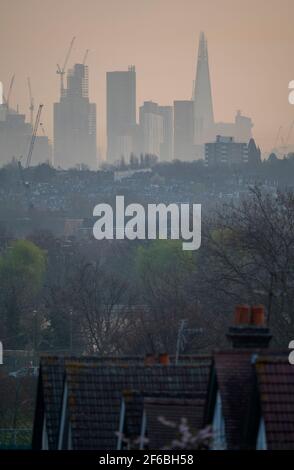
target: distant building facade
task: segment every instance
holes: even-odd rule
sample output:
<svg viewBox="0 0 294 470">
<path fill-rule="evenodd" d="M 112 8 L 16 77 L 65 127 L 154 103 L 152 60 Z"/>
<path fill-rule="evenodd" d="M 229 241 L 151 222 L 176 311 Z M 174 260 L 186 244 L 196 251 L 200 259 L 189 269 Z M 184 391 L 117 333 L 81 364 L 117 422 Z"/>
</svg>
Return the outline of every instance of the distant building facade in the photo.
<svg viewBox="0 0 294 470">
<path fill-rule="evenodd" d="M 236 143 L 249 142 L 252 136 L 251 132 L 253 124 L 250 118 L 242 115 L 240 111 L 238 111 L 234 122 L 229 123 L 223 122 L 215 122 L 214 119 L 212 95 L 209 69 L 207 41 L 203 32 L 201 32 L 199 41 L 196 74 L 193 90 L 194 120 L 194 132 L 195 158 L 203 158 L 204 154 L 204 143 L 212 141 L 219 135 L 229 137 L 233 136 Z"/>
<path fill-rule="evenodd" d="M 159 111 L 159 107 L 157 103 L 151 101 L 147 101 L 140 107 L 139 114 L 139 121 L 141 137 L 141 153 L 146 154 L 156 155 L 160 160 L 162 146 L 164 141 L 164 120 L 162 115 Z"/>
<path fill-rule="evenodd" d="M 194 103 L 190 100 L 183 101 L 174 101 L 174 159 L 186 161 L 191 161 L 196 158 L 194 140 Z"/>
<path fill-rule="evenodd" d="M 173 131 L 174 127 L 173 116 L 173 106 L 158 106 L 158 113 L 162 116 L 163 122 L 163 140 L 161 145 L 160 156 L 160 161 L 171 161 L 173 158 Z"/>
<path fill-rule="evenodd" d="M 33 132 L 31 124 L 25 121 L 25 115 L 18 112 L 7 107 L 7 105 L 2 103 L 0 106 L 0 164 L 1 166 L 11 162 L 14 159 L 21 159 L 24 164 Z M 47 136 L 36 136 L 35 143 L 32 156 L 31 165 L 35 165 L 43 163 L 52 163 L 52 149 Z"/>
<path fill-rule="evenodd" d="M 251 132 L 253 125 L 251 118 L 242 115 L 240 111 L 238 111 L 235 117 L 235 121 L 231 123 L 222 123 L 224 122 L 215 123 L 214 128 L 214 137 L 218 135 L 227 136 L 233 136 L 236 142 L 249 142 L 252 137 L 252 132 Z"/>
<path fill-rule="evenodd" d="M 107 86 L 107 159 L 110 164 L 118 161 L 123 157 L 128 160 L 131 153 L 136 153 L 137 148 L 138 130 L 136 123 L 136 72 L 134 66 L 130 66 L 127 71 L 121 71 L 107 72 L 106 78 Z"/>
<path fill-rule="evenodd" d="M 231 165 L 233 164 L 248 163 L 248 147 L 247 143 L 235 142 L 233 137 L 222 136 L 218 135 L 215 142 L 210 142 L 205 144 L 205 162 L 207 166 L 216 165 L 227 164 Z"/>
<path fill-rule="evenodd" d="M 85 165 L 92 169 L 97 168 L 96 133 L 96 105 L 89 102 L 88 91 L 88 67 L 82 64 L 75 64 L 72 70 L 69 70 L 67 78 L 67 87 L 62 94 L 59 103 L 54 103 L 54 166 L 66 169 L 74 167 L 78 165 Z"/>
</svg>

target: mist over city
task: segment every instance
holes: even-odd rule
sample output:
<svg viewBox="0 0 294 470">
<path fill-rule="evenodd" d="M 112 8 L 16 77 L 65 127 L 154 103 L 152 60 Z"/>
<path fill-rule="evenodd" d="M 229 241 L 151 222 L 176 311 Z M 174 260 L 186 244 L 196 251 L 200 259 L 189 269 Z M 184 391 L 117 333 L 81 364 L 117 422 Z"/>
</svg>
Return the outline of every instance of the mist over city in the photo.
<svg viewBox="0 0 294 470">
<path fill-rule="evenodd" d="M 0 447 L 0 456 L 16 456 L 15 450 L 30 450 L 28 459 L 47 454 L 33 452 L 66 450 L 69 460 L 95 450 L 101 465 L 111 464 L 136 468 L 145 457 L 148 464 L 193 463 L 202 450 L 294 450 L 294 290 L 294 32 L 291 20 L 294 4 L 289 0 L 206 0 L 49 0 L 0 0 Z"/>
</svg>

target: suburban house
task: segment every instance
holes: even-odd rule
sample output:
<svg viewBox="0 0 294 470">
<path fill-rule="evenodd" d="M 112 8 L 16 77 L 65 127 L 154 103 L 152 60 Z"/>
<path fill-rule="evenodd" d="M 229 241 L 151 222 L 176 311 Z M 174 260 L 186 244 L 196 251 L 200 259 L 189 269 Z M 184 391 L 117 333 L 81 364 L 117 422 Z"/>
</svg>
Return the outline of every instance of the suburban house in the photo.
<svg viewBox="0 0 294 470">
<path fill-rule="evenodd" d="M 181 433 L 183 428 L 194 436 L 209 426 L 211 430 L 210 449 L 294 449 L 294 367 L 288 362 L 288 352 L 280 352 L 269 348 L 271 334 L 265 323 L 264 307 L 237 306 L 234 325 L 230 327 L 227 335 L 233 348 L 206 355 L 182 356 L 178 361 L 167 355 L 140 357 L 42 357 L 40 368 L 33 438 L 33 449 L 87 449 L 104 450 L 181 448 Z"/>
</svg>

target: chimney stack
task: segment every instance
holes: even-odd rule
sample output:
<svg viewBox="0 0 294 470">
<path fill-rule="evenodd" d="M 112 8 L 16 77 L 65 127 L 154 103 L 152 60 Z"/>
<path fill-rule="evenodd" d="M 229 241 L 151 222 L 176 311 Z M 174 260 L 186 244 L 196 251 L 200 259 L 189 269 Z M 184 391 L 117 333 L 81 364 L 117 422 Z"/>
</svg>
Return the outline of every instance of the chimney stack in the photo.
<svg viewBox="0 0 294 470">
<path fill-rule="evenodd" d="M 237 305 L 235 309 L 234 318 L 234 326 L 231 326 L 227 334 L 227 338 L 231 341 L 233 348 L 251 349 L 268 348 L 272 336 L 269 329 L 266 325 L 265 316 L 265 309 L 263 305 L 255 305 L 251 307 L 248 305 Z"/>
<path fill-rule="evenodd" d="M 146 366 L 163 365 L 165 366 L 170 365 L 170 358 L 168 354 L 167 353 L 163 353 L 158 355 L 152 354 L 146 354 L 144 361 L 144 365 Z"/>
</svg>

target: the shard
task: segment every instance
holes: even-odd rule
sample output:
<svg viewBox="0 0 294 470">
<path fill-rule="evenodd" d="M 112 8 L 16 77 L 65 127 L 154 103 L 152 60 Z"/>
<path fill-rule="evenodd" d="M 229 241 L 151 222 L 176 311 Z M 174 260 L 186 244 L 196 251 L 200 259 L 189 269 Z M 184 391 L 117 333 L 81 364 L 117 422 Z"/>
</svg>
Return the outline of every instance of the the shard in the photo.
<svg viewBox="0 0 294 470">
<path fill-rule="evenodd" d="M 200 147 L 202 149 L 206 139 L 210 136 L 213 131 L 214 126 L 214 122 L 212 98 L 209 68 L 208 58 L 207 41 L 203 32 L 201 32 L 199 42 L 197 66 L 195 83 L 193 95 L 194 107 L 194 143 L 196 146 L 196 153 L 201 153 Z"/>
</svg>

